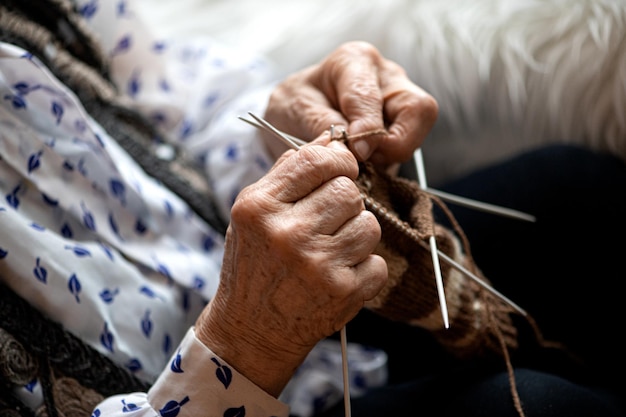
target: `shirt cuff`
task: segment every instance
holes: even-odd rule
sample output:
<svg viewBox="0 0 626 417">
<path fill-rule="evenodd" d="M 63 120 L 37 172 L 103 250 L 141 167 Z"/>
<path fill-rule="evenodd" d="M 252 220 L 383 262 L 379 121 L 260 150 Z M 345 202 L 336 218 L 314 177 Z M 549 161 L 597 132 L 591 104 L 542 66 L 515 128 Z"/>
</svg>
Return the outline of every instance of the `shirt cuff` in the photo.
<svg viewBox="0 0 626 417">
<path fill-rule="evenodd" d="M 289 407 L 285 404 L 267 393 L 231 367 L 196 338 L 193 326 L 188 331 L 177 351 L 173 356 L 168 367 L 163 371 L 148 393 L 148 400 L 153 409 L 157 410 L 161 416 L 194 417 L 211 414 L 207 412 L 213 410 L 219 415 L 274 416 L 289 416 Z"/>
</svg>

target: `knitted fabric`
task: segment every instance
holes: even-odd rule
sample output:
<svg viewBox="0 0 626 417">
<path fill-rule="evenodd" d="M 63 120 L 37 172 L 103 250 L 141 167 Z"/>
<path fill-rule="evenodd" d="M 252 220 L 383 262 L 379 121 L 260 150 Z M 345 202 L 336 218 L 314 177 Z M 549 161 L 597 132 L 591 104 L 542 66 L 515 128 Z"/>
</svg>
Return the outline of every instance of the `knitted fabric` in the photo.
<svg viewBox="0 0 626 417">
<path fill-rule="evenodd" d="M 489 351 L 502 353 L 502 341 L 509 348 L 517 348 L 517 332 L 509 314 L 516 311 L 484 289 L 478 284 L 450 265 L 440 262 L 450 323 L 450 327 L 445 330 L 435 280 L 435 274 L 430 248 L 423 243 L 434 235 L 439 250 L 487 283 L 487 279 L 481 275 L 469 252 L 469 246 L 458 224 L 455 231 L 461 235 L 465 248 L 453 232 L 436 223 L 433 218 L 433 197 L 421 189 L 415 181 L 391 175 L 376 169 L 371 164 L 363 163 L 357 182 L 365 197 L 366 206 L 377 216 L 382 230 L 382 239 L 375 252 L 387 260 L 389 278 L 386 287 L 366 307 L 392 320 L 405 322 L 428 329 L 446 349 L 460 357 L 469 357 L 483 354 Z M 442 208 L 444 203 L 435 200 Z"/>
</svg>

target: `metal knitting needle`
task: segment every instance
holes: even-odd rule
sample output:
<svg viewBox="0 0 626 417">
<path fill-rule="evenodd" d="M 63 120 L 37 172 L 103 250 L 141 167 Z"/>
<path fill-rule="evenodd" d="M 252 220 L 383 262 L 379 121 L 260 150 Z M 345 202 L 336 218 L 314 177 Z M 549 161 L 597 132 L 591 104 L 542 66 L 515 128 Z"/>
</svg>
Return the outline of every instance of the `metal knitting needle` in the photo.
<svg viewBox="0 0 626 417">
<path fill-rule="evenodd" d="M 441 259 L 442 259 L 452 267 L 473 280 L 490 292 L 512 307 L 525 317 L 528 313 L 518 305 L 493 287 L 488 283 L 457 262 L 442 251 L 438 249 L 438 253 Z M 426 249 L 430 248 L 423 240 L 418 240 L 419 244 Z"/>
<path fill-rule="evenodd" d="M 351 417 L 350 390 L 347 353 L 347 343 L 346 328 L 344 325 L 340 332 L 340 339 L 342 359 L 344 394 L 345 417 Z M 258 125 L 244 118 L 239 117 L 240 119 L 258 127 L 264 128 L 283 141 L 286 145 L 295 150 L 299 150 L 302 145 L 300 140 L 284 133 L 276 128 L 268 122 L 250 112 L 248 114 L 256 120 L 261 125 Z M 334 126 L 331 126 L 331 139 L 333 136 L 333 132 Z"/>
<path fill-rule="evenodd" d="M 351 415 L 350 399 L 349 384 L 349 374 L 347 354 L 347 343 L 346 330 L 345 326 L 341 329 L 340 336 L 341 347 L 342 357 L 343 373 L 344 395 L 344 400 L 345 416 L 350 417 Z M 330 125 L 330 135 L 331 141 L 334 137 L 334 125 Z"/>
<path fill-rule="evenodd" d="M 424 191 L 440 198 L 443 200 L 490 213 L 525 221 L 532 222 L 536 222 L 536 217 L 532 215 L 515 210 L 486 203 L 455 195 L 431 188 L 426 188 Z"/>
<path fill-rule="evenodd" d="M 440 198 L 443 200 L 478 210 L 511 218 L 521 220 L 532 222 L 536 222 L 536 217 L 532 215 L 516 210 L 487 203 L 460 196 L 455 195 L 428 187 L 424 191 Z M 301 146 L 307 142 L 283 132 L 279 133 L 287 138 L 292 142 L 298 144 Z M 242 120 L 257 128 L 269 130 L 260 124 L 251 120 L 239 117 Z M 285 141 L 285 138 L 281 137 L 281 140 Z"/>
<path fill-rule="evenodd" d="M 444 292 L 443 281 L 439 260 L 439 253 L 434 235 L 429 236 L 429 243 L 435 276 L 440 305 L 445 329 L 449 328 L 449 322 L 447 305 Z M 427 188 L 426 178 L 423 164 L 423 160 L 420 147 L 414 154 L 417 169 L 418 181 L 422 190 Z"/>
<path fill-rule="evenodd" d="M 523 315 L 527 315 L 527 312 L 483 280 L 446 255 L 445 253 L 437 249 L 438 256 L 451 266 L 476 282 L 484 288 L 492 293 L 511 306 Z M 260 122 L 256 122 L 242 117 L 240 119 L 255 127 L 272 133 L 278 138 L 285 142 L 291 149 L 300 149 L 298 148 L 307 142 L 285 133 L 277 129 L 266 121 L 252 114 L 249 114 L 254 118 Z M 502 214 L 508 209 L 495 206 L 494 214 Z M 480 209 L 477 205 L 483 205 L 486 203 L 475 202 L 470 205 L 475 208 Z M 426 243 L 420 240 L 419 243 L 426 249 L 431 249 Z M 334 128 L 331 125 L 331 136 Z M 423 160 L 420 165 L 423 170 Z M 430 188 L 425 191 L 433 191 Z"/>
</svg>

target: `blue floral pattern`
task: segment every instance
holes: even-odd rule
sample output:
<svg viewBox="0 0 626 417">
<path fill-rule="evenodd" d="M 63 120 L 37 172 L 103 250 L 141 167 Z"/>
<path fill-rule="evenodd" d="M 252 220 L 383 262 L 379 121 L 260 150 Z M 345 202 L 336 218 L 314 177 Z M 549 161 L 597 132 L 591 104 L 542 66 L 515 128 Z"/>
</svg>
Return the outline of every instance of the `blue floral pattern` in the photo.
<svg viewBox="0 0 626 417">
<path fill-rule="evenodd" d="M 195 215 L 181 199 L 145 173 L 83 108 L 79 99 L 30 52 L 6 43 L 0 43 L 0 194 L 0 267 L 9 272 L 6 284 L 32 300 L 33 305 L 106 356 L 148 382 L 156 382 L 150 394 L 136 393 L 107 399 L 93 412 L 92 417 L 128 416 L 171 417 L 203 415 L 238 416 L 287 416 L 287 407 L 258 388 L 194 339 L 190 327 L 217 289 L 223 252 L 223 237 Z M 203 166 L 216 194 L 221 214 L 227 218 L 234 198 L 242 188 L 268 171 L 272 161 L 260 144 L 257 131 L 238 121 L 237 116 L 251 110 L 261 115 L 273 82 L 272 68 L 261 58 L 225 47 L 211 39 L 191 39 L 184 42 L 155 38 L 150 34 L 130 0 L 71 0 L 84 20 L 85 27 L 95 32 L 107 59 L 111 77 L 119 92 L 162 131 L 172 147 L 195 157 Z M 21 394 L 40 402 L 41 388 L 36 380 L 21 388 Z M 192 394 L 199 384 L 207 389 L 200 396 Z"/>
</svg>

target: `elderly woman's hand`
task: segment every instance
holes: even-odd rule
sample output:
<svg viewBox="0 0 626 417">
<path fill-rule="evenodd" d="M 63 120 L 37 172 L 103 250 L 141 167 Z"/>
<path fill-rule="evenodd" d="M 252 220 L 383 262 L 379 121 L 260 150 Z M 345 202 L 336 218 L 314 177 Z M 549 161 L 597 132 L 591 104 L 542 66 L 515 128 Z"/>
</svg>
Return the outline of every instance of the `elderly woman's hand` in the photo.
<svg viewBox="0 0 626 417">
<path fill-rule="evenodd" d="M 382 57 L 376 48 L 366 42 L 350 42 L 341 46 L 319 64 L 301 71 L 287 78 L 273 93 L 264 117 L 280 129 L 297 137 L 308 140 L 316 137 L 333 125 L 339 129 L 344 128 L 350 136 L 387 128 L 388 136 L 375 135 L 354 140 L 349 146 L 360 161 L 366 160 L 384 166 L 407 161 L 421 144 L 435 122 L 438 114 L 438 107 L 434 98 L 409 80 L 404 70 L 399 65 Z M 273 138 L 266 142 L 275 158 L 281 154 L 286 148 Z"/>
<path fill-rule="evenodd" d="M 353 154 L 339 141 L 329 142 L 328 134 L 298 150 L 285 153 L 267 175 L 241 192 L 233 206 L 231 224 L 228 230 L 220 285 L 216 295 L 198 320 L 196 332 L 200 340 L 247 377 L 269 393 L 277 396 L 309 352 L 318 341 L 341 329 L 384 286 L 387 276 L 386 262 L 372 252 L 380 239 L 380 226 L 372 213 L 366 210 L 354 181 L 358 173 L 358 164 Z"/>
</svg>

